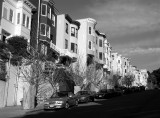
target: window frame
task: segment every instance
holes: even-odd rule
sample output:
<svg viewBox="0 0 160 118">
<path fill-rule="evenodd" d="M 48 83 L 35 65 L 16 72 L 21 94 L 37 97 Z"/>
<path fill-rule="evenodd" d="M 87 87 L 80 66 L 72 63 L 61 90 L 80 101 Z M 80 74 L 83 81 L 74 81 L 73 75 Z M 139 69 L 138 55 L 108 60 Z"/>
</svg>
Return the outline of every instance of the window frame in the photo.
<svg viewBox="0 0 160 118">
<path fill-rule="evenodd" d="M 52 16 L 53 26 L 55 26 L 55 15 L 53 13 Z"/>
<path fill-rule="evenodd" d="M 75 52 L 75 43 L 71 43 L 71 51 L 74 52 Z"/>
<path fill-rule="evenodd" d="M 99 52 L 99 59 L 102 60 L 103 60 L 103 53 L 101 52 Z"/>
<path fill-rule="evenodd" d="M 68 35 L 69 30 L 68 32 L 69 26 L 67 22 L 65 26 L 67 27 L 65 27 L 65 31 Z"/>
<path fill-rule="evenodd" d="M 68 49 L 68 41 L 69 40 L 65 39 L 65 47 L 63 48 Z"/>
<path fill-rule="evenodd" d="M 46 25 L 46 35 L 49 39 L 50 37 L 50 35 L 51 31 L 50 33 L 51 29 L 49 25 Z M 47 27 L 49 30 L 47 32 Z"/>
<path fill-rule="evenodd" d="M 41 4 L 41 12 L 41 16 L 47 16 L 47 12 L 48 14 L 47 9 L 47 5 L 45 4 Z M 45 14 L 43 14 L 43 7 L 42 6 L 45 6 Z"/>
<path fill-rule="evenodd" d="M 51 9 L 51 7 L 49 5 L 47 8 L 47 16 L 50 20 L 52 18 Z"/>
<path fill-rule="evenodd" d="M 9 19 L 8 19 L 12 24 L 14 21 L 14 13 L 13 9 L 10 8 L 9 11 Z M 12 14 L 11 16 L 11 12 L 12 10 Z"/>
<path fill-rule="evenodd" d="M 4 19 L 8 20 L 8 7 L 5 6 L 3 7 L 3 14 L 2 16 Z M 4 13 L 4 11 L 6 10 L 6 13 Z M 6 9 L 4 10 L 4 9 Z M 5 17 L 4 17 L 5 16 Z"/>
<path fill-rule="evenodd" d="M 88 49 L 92 50 L 92 41 L 88 41 Z"/>
<path fill-rule="evenodd" d="M 30 17 L 28 15 L 26 18 L 26 26 L 29 30 L 30 26 Z"/>
<path fill-rule="evenodd" d="M 71 36 L 75 37 L 76 33 L 75 30 L 76 32 L 75 27 L 71 27 Z"/>
<path fill-rule="evenodd" d="M 22 26 L 26 27 L 26 17 L 27 15 L 23 13 L 22 22 Z M 25 17 L 24 18 L 24 16 L 25 16 Z"/>
<path fill-rule="evenodd" d="M 88 32 L 91 36 L 92 34 L 92 27 L 90 25 L 88 28 Z"/>
<path fill-rule="evenodd" d="M 18 12 L 17 15 L 17 24 L 21 24 L 21 13 Z"/>
<path fill-rule="evenodd" d="M 103 43 L 102 39 L 99 39 L 99 47 L 103 47 Z"/>
<path fill-rule="evenodd" d="M 40 35 L 42 36 L 46 36 L 46 24 L 44 23 L 40 23 Z M 45 33 L 43 35 L 42 33 L 42 29 L 41 31 L 42 27 L 41 25 L 44 25 L 45 27 L 45 31 L 44 29 Z"/>
</svg>

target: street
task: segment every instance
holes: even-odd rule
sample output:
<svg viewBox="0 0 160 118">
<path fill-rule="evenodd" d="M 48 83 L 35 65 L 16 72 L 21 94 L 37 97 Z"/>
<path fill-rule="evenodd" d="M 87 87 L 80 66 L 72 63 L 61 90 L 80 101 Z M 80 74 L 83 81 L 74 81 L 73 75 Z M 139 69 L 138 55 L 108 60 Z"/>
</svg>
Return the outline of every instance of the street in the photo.
<svg viewBox="0 0 160 118">
<path fill-rule="evenodd" d="M 160 116 L 160 101 L 159 103 L 160 97 L 160 90 L 149 90 L 147 91 L 125 95 L 109 99 L 105 100 L 97 100 L 94 102 L 81 104 L 80 103 L 78 107 L 73 107 L 69 109 L 68 110 L 64 109 L 53 111 L 48 111 L 40 110 L 27 112 L 22 118 L 42 118 L 59 117 L 57 118 L 66 117 L 86 117 L 99 118 L 103 117 L 112 118 L 117 118 L 121 117 L 126 118 L 159 118 Z"/>
</svg>

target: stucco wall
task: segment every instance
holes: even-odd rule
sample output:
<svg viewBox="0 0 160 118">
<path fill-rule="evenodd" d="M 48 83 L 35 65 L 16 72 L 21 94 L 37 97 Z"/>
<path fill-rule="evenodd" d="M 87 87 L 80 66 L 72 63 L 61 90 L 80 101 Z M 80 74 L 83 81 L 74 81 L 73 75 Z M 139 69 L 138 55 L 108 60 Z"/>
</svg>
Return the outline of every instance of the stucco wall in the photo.
<svg viewBox="0 0 160 118">
<path fill-rule="evenodd" d="M 4 102 L 5 90 L 5 86 L 6 82 L 0 80 L 0 108 L 3 107 L 4 107 Z"/>
</svg>

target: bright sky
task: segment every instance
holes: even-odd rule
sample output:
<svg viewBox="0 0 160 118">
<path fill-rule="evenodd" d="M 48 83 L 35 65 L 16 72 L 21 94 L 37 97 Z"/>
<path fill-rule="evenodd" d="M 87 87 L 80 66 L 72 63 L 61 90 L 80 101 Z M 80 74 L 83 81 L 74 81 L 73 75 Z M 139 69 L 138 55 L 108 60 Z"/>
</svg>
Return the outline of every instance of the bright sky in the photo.
<svg viewBox="0 0 160 118">
<path fill-rule="evenodd" d="M 98 29 L 102 32 L 106 33 L 108 37 L 108 41 L 110 42 L 112 47 L 114 51 L 119 53 L 126 57 L 130 58 L 131 64 L 138 67 L 140 69 L 146 69 L 150 71 L 160 68 L 160 0 L 54 0 L 55 6 L 59 11 L 61 15 L 65 13 L 70 15 L 74 20 L 84 18 L 90 17 L 95 19 L 98 23 L 96 27 Z"/>
</svg>

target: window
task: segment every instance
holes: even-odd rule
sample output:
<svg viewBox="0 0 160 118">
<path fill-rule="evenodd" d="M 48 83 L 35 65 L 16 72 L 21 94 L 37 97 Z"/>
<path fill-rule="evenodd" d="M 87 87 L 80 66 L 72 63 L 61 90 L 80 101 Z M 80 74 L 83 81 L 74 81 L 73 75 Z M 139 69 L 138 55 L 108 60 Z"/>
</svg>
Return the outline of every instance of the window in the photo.
<svg viewBox="0 0 160 118">
<path fill-rule="evenodd" d="M 68 35 L 68 24 L 66 22 L 66 32 Z"/>
<path fill-rule="evenodd" d="M 68 49 L 68 41 L 69 40 L 65 39 L 65 49 Z"/>
<path fill-rule="evenodd" d="M 51 9 L 48 5 L 48 18 L 51 19 Z"/>
<path fill-rule="evenodd" d="M 26 27 L 29 28 L 29 17 L 27 15 L 27 22 Z"/>
<path fill-rule="evenodd" d="M 96 50 L 96 56 L 98 59 L 98 50 Z"/>
<path fill-rule="evenodd" d="M 75 49 L 75 44 L 73 43 L 71 43 L 71 51 L 73 51 L 74 53 Z"/>
<path fill-rule="evenodd" d="M 92 49 L 92 44 L 90 40 L 89 43 L 89 49 Z"/>
<path fill-rule="evenodd" d="M 3 18 L 7 19 L 7 11 L 8 13 L 7 8 L 4 7 L 3 12 Z"/>
<path fill-rule="evenodd" d="M 23 20 L 22 25 L 25 26 L 26 16 L 27 15 L 23 14 Z"/>
<path fill-rule="evenodd" d="M 10 9 L 9 20 L 10 21 L 13 23 L 13 11 L 14 10 Z"/>
<path fill-rule="evenodd" d="M 89 27 L 89 34 L 91 34 L 91 27 Z"/>
<path fill-rule="evenodd" d="M 53 26 L 55 26 L 55 15 L 53 13 L 52 16 Z"/>
<path fill-rule="evenodd" d="M 17 24 L 20 24 L 20 13 L 18 13 L 17 16 Z"/>
<path fill-rule="evenodd" d="M 118 60 L 118 63 L 120 63 L 120 60 Z"/>
<path fill-rule="evenodd" d="M 96 44 L 98 44 L 98 37 L 96 37 Z"/>
<path fill-rule="evenodd" d="M 99 47 L 102 47 L 102 40 L 100 38 L 99 43 Z"/>
<path fill-rule="evenodd" d="M 102 60 L 102 52 L 99 52 L 99 59 Z"/>
<path fill-rule="evenodd" d="M 75 28 L 73 27 L 71 27 L 71 36 L 75 36 Z"/>
<path fill-rule="evenodd" d="M 126 66 L 126 61 L 125 64 Z"/>
<path fill-rule="evenodd" d="M 47 6 L 44 4 L 43 3 L 41 7 L 42 11 L 41 9 L 41 15 L 46 16 L 47 14 Z"/>
<path fill-rule="evenodd" d="M 77 54 L 77 52 L 78 47 L 76 43 L 75 45 L 75 51 Z"/>
<path fill-rule="evenodd" d="M 50 38 L 50 26 L 47 25 L 46 34 L 47 32 L 47 37 Z"/>
<path fill-rule="evenodd" d="M 40 27 L 40 34 L 45 36 L 46 34 L 46 25 L 45 24 L 41 24 Z"/>
<path fill-rule="evenodd" d="M 43 44 L 41 44 L 41 52 L 42 54 L 47 55 L 47 46 L 46 46 Z"/>
<path fill-rule="evenodd" d="M 76 38 L 78 38 L 78 29 L 76 29 Z"/>
</svg>

